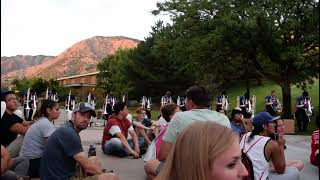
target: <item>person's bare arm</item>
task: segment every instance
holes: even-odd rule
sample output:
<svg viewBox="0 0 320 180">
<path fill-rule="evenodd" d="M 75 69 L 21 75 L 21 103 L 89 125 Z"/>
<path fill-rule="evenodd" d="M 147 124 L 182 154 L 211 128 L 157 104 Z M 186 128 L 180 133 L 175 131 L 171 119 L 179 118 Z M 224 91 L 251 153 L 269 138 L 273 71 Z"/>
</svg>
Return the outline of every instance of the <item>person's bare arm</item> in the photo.
<svg viewBox="0 0 320 180">
<path fill-rule="evenodd" d="M 133 121 L 133 125 L 139 128 L 141 128 L 149 130 L 150 128 L 143 125 L 141 122 Z"/>
<path fill-rule="evenodd" d="M 136 151 L 139 155 L 140 151 L 138 140 L 137 134 L 133 131 L 129 131 L 130 134 L 133 140 L 134 144 L 134 151 Z"/>
<path fill-rule="evenodd" d="M 81 153 L 76 154 L 73 156 L 75 160 L 79 163 L 81 167 L 83 167 L 85 171 L 89 173 L 94 175 L 98 175 L 103 174 L 102 170 L 95 164 L 91 161 L 89 160 L 87 156 L 84 152 L 79 152 Z"/>
<path fill-rule="evenodd" d="M 27 121 L 23 120 L 23 122 L 21 124 L 26 127 L 30 126 L 35 122 L 33 121 Z"/>
<path fill-rule="evenodd" d="M 172 146 L 172 144 L 168 142 L 164 141 L 163 141 L 160 147 L 159 156 L 159 160 L 162 161 L 166 160 L 166 159 L 168 155 L 170 150 L 171 150 Z"/>
<path fill-rule="evenodd" d="M 27 131 L 30 126 L 26 126 L 28 127 L 21 125 L 23 124 L 17 123 L 16 123 L 10 127 L 9 130 L 14 133 L 16 134 L 25 135 Z"/>
<path fill-rule="evenodd" d="M 271 160 L 273 164 L 275 171 L 279 174 L 283 174 L 285 170 L 286 166 L 284 151 L 284 141 L 282 140 L 278 141 L 278 144 L 276 141 L 270 140 L 268 143 L 266 148 L 270 153 Z"/>
<path fill-rule="evenodd" d="M 244 132 L 244 134 L 248 132 L 249 129 L 243 117 L 241 120 L 241 123 L 244 130 L 243 134 Z"/>
<path fill-rule="evenodd" d="M 9 153 L 4 146 L 1 145 L 1 174 L 2 174 L 8 170 L 10 168 L 11 164 L 11 158 Z"/>
<path fill-rule="evenodd" d="M 133 150 L 132 149 L 129 144 L 127 140 L 124 135 L 120 132 L 115 134 L 115 135 L 117 135 L 115 136 L 119 138 L 124 147 L 128 150 L 130 154 L 134 155 L 135 158 L 138 158 L 139 156 L 139 154 Z"/>
</svg>

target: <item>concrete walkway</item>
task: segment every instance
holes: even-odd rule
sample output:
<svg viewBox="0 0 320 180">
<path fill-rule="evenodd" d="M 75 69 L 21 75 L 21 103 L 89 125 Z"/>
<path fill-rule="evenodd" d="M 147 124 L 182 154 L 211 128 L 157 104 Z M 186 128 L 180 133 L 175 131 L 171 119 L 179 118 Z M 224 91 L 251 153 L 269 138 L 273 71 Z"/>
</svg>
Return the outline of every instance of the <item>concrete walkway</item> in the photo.
<svg viewBox="0 0 320 180">
<path fill-rule="evenodd" d="M 123 158 L 119 158 L 106 155 L 102 153 L 101 146 L 101 142 L 103 131 L 103 127 L 89 127 L 80 133 L 81 138 L 84 149 L 87 152 L 90 144 L 95 144 L 97 148 L 97 155 L 100 159 L 104 167 L 109 170 L 114 170 L 115 173 L 119 175 L 121 180 L 145 180 L 146 178 L 143 167 L 144 165 L 143 158 L 138 159 L 134 159 L 131 157 Z M 287 149 L 285 150 L 286 160 L 303 160 L 305 167 L 301 172 L 300 179 L 303 180 L 319 180 L 319 171 L 317 167 L 310 165 L 309 161 L 310 149 L 310 136 L 290 135 L 286 135 L 286 143 Z M 61 114 L 59 119 L 55 122 L 55 126 L 57 127 L 64 123 L 63 119 L 65 116 L 64 110 Z"/>
</svg>

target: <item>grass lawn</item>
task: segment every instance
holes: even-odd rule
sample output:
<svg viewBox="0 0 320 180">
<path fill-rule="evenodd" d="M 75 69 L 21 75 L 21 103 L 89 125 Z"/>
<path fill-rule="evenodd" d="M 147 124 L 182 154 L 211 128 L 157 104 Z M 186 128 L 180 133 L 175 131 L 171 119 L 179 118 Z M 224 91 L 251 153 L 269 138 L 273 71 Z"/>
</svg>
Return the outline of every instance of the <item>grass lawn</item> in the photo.
<svg viewBox="0 0 320 180">
<path fill-rule="evenodd" d="M 282 104 L 282 94 L 281 87 L 271 82 L 265 81 L 262 86 L 258 86 L 252 83 L 250 91 L 251 95 L 255 95 L 257 100 L 257 104 L 256 112 L 264 111 L 264 97 L 271 94 L 271 90 L 275 90 L 279 99 Z M 311 118 L 311 122 L 308 124 L 308 128 L 307 132 L 298 132 L 296 127 L 296 134 L 301 134 L 310 135 L 315 128 L 316 130 L 315 119 L 316 116 L 319 112 L 319 80 L 318 78 L 308 91 L 309 93 L 309 97 L 311 97 L 312 101 L 313 110 L 313 114 Z M 245 89 L 244 85 L 235 85 L 235 87 L 227 90 L 227 94 L 230 99 L 231 103 L 230 110 L 236 106 L 236 100 L 237 96 L 240 96 L 244 94 L 246 89 Z M 294 108 L 296 97 L 302 95 L 303 91 L 295 86 L 291 86 L 291 102 L 292 112 L 294 115 L 295 106 Z M 155 119 L 159 114 L 159 104 L 154 103 L 152 107 L 152 119 Z M 136 116 L 135 110 L 139 105 L 135 106 L 129 107 L 129 112 L 134 116 Z M 232 112 L 229 110 L 228 115 Z M 216 95 L 213 96 L 216 97 Z"/>
</svg>

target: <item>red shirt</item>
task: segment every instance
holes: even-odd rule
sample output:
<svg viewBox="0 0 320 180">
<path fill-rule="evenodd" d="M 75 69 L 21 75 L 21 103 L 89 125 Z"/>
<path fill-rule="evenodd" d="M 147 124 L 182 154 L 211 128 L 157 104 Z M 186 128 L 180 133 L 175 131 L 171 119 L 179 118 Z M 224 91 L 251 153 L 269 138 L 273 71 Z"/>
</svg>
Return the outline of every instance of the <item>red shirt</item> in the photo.
<svg viewBox="0 0 320 180">
<path fill-rule="evenodd" d="M 311 149 L 310 160 L 313 165 L 318 165 L 317 162 L 316 158 L 316 154 L 320 153 L 319 152 L 319 129 L 317 130 L 315 130 L 312 135 L 311 138 Z"/>
<path fill-rule="evenodd" d="M 109 132 L 110 128 L 113 126 L 118 126 L 120 129 L 122 134 L 127 138 L 128 132 L 128 130 L 131 126 L 131 124 L 129 120 L 125 118 L 124 119 L 120 119 L 115 115 L 111 115 L 113 116 L 110 116 L 104 129 L 102 141 L 102 146 L 104 145 L 106 141 L 108 141 L 116 136 L 114 135 L 112 136 Z"/>
</svg>

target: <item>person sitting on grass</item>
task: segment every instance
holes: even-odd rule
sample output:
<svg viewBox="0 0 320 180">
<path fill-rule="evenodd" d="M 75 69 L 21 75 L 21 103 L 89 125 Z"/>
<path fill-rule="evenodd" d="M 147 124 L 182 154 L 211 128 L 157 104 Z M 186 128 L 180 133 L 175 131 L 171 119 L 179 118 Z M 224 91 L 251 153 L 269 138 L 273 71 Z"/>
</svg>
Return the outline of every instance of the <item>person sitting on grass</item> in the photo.
<svg viewBox="0 0 320 180">
<path fill-rule="evenodd" d="M 52 123 L 55 120 L 59 118 L 60 112 L 59 105 L 56 101 L 49 99 L 44 99 L 38 104 L 38 108 L 36 111 L 35 116 L 36 122 L 30 127 L 25 136 L 22 144 L 19 156 L 23 158 L 28 160 L 30 164 L 29 167 L 29 171 L 30 177 L 35 178 L 39 178 L 40 176 L 39 172 L 42 155 L 47 142 L 49 137 L 54 131 L 55 129 Z"/>
<path fill-rule="evenodd" d="M 249 175 L 241 160 L 241 153 L 238 136 L 232 132 L 230 128 L 221 125 L 211 121 L 195 121 L 182 130 L 179 134 L 172 148 L 160 173 L 156 178 L 156 180 L 237 180 Z"/>
<path fill-rule="evenodd" d="M 101 163 L 96 156 L 87 157 L 89 156 L 84 152 L 79 134 L 83 130 L 87 128 L 91 118 L 91 116 L 96 116 L 95 112 L 90 104 L 85 102 L 82 102 L 75 105 L 72 115 L 71 120 L 67 122 L 62 126 L 55 130 L 48 139 L 47 145 L 46 146 L 41 160 L 40 175 L 40 180 L 56 180 L 60 179 L 85 180 L 115 180 L 119 178 L 113 173 L 105 173 L 105 170 L 101 168 Z"/>
<path fill-rule="evenodd" d="M 127 156 L 132 155 L 137 159 L 139 158 L 140 149 L 144 144 L 143 138 L 138 138 L 129 120 L 126 118 L 128 114 L 128 108 L 124 102 L 119 102 L 114 105 L 114 114 L 111 116 L 109 118 L 103 132 L 102 145 L 102 149 L 105 154 L 118 156 L 119 157 L 123 157 Z M 127 140 L 128 132 L 131 134 L 132 139 Z"/>
<path fill-rule="evenodd" d="M 153 141 L 155 141 L 154 144 L 155 148 L 152 148 L 150 149 L 150 145 L 147 154 L 151 150 L 155 150 L 155 153 L 153 152 L 155 155 L 155 159 L 148 160 L 145 165 L 144 167 L 148 178 L 150 180 L 156 177 L 159 172 L 159 170 L 157 170 L 160 163 L 159 159 L 158 161 L 160 149 L 162 143 L 162 139 L 167 129 L 168 125 L 167 123 L 166 125 L 162 126 L 162 129 L 158 137 Z M 161 114 L 164 119 L 169 123 L 171 119 L 175 113 L 180 111 L 180 109 L 178 105 L 173 103 L 168 103 L 170 104 L 165 104 L 161 109 Z"/>
<path fill-rule="evenodd" d="M 248 132 L 248 128 L 243 118 L 243 116 L 241 108 L 237 107 L 232 110 L 230 121 L 232 131 L 239 135 L 240 138 L 243 134 L 244 134 Z"/>
<path fill-rule="evenodd" d="M 140 135 L 144 138 L 145 142 L 149 145 L 150 144 L 152 139 L 155 137 L 157 137 L 159 132 L 158 133 L 159 129 L 156 125 L 153 124 L 157 122 L 152 122 L 152 120 L 145 118 L 146 112 L 146 111 L 144 108 L 140 107 L 136 109 L 137 117 L 135 122 L 134 120 L 132 124 L 133 124 L 137 130 L 139 134 Z M 154 137 L 151 137 L 153 136 L 154 134 Z"/>
</svg>

